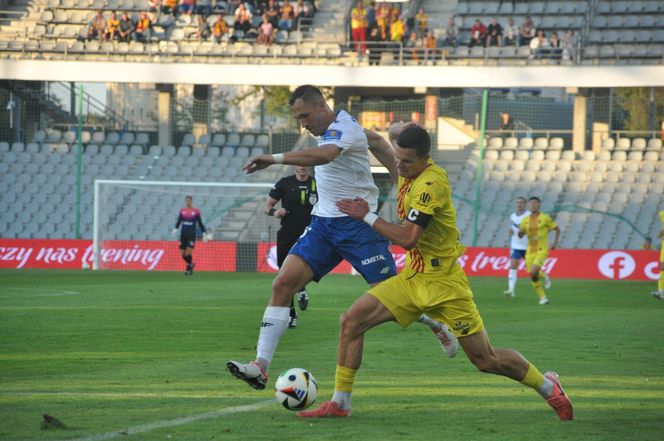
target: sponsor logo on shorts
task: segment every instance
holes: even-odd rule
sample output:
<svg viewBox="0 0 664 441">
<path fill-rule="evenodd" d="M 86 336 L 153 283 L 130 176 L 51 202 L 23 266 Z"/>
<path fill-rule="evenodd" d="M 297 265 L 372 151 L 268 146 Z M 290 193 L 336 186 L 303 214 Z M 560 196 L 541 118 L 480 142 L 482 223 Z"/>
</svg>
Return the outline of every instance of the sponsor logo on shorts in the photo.
<svg viewBox="0 0 664 441">
<path fill-rule="evenodd" d="M 386 260 L 385 255 L 381 254 L 365 259 L 362 260 L 361 263 L 364 266 L 380 261 L 384 261 Z"/>
<path fill-rule="evenodd" d="M 390 267 L 388 266 L 384 267 L 380 272 L 380 274 L 388 274 L 390 271 Z"/>
<path fill-rule="evenodd" d="M 454 323 L 453 329 L 462 335 L 466 335 L 469 333 L 470 327 L 469 322 L 464 322 L 458 321 Z"/>
</svg>

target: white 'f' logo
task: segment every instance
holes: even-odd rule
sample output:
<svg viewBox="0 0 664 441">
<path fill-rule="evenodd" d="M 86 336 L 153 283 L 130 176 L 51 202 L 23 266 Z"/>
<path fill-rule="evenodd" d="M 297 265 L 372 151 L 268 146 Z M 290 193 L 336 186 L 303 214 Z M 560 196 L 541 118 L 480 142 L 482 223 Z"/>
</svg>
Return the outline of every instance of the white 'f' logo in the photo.
<svg viewBox="0 0 664 441">
<path fill-rule="evenodd" d="M 630 254 L 620 251 L 612 251 L 604 254 L 598 261 L 598 269 L 604 276 L 610 279 L 623 279 L 630 276 L 634 272 L 636 264 L 633 258 Z"/>
</svg>

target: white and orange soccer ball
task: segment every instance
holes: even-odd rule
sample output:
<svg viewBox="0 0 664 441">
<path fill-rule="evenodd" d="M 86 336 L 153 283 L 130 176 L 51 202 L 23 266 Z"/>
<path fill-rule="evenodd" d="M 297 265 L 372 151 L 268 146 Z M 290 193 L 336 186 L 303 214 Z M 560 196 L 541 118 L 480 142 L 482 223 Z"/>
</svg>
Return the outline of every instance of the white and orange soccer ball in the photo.
<svg viewBox="0 0 664 441">
<path fill-rule="evenodd" d="M 297 411 L 305 409 L 310 406 L 316 401 L 318 392 L 317 382 L 310 372 L 301 368 L 291 368 L 281 373 L 277 379 L 275 385 L 275 392 L 277 401 L 287 409 L 293 411 Z"/>
</svg>

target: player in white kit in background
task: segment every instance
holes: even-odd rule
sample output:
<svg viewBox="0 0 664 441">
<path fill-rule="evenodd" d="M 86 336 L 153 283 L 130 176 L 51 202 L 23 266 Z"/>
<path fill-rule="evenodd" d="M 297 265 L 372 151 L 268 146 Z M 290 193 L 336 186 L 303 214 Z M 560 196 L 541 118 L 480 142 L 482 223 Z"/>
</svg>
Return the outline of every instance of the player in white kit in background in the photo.
<svg viewBox="0 0 664 441">
<path fill-rule="evenodd" d="M 530 211 L 526 210 L 526 205 L 527 201 L 525 197 L 521 196 L 516 199 L 516 211 L 510 215 L 510 221 L 509 236 L 511 237 L 510 254 L 510 268 L 508 272 L 508 290 L 504 291 L 505 295 L 511 298 L 515 298 L 515 289 L 518 277 L 518 266 L 521 259 L 525 259 L 525 256 L 528 244 L 528 237 L 519 238 L 518 233 L 520 224 L 522 219 L 530 215 Z"/>
<path fill-rule="evenodd" d="M 396 180 L 397 172 L 394 151 L 388 142 L 375 132 L 363 129 L 353 117 L 343 110 L 336 113 L 330 109 L 319 89 L 306 84 L 297 88 L 291 96 L 289 102 L 292 114 L 302 127 L 317 137 L 318 147 L 278 154 L 259 155 L 249 159 L 243 170 L 252 173 L 274 164 L 287 164 L 301 166 L 315 166 L 315 177 L 318 188 L 318 202 L 313 206 L 311 223 L 291 249 L 272 285 L 272 292 L 260 326 L 255 359 L 247 364 L 231 360 L 226 363 L 231 374 L 255 389 L 264 389 L 268 379 L 268 370 L 277 347 L 289 320 L 290 302 L 298 289 L 313 280 L 317 282 L 345 259 L 361 274 L 367 283 L 373 286 L 397 274 L 396 265 L 389 249 L 389 241 L 373 230 L 367 221 L 356 220 L 341 212 L 336 205 L 337 200 L 361 197 L 369 202 L 371 216 L 376 214 L 379 193 L 371 174 L 368 151 L 372 152 Z M 428 326 L 442 344 L 443 350 L 448 357 L 455 356 L 459 342 L 446 325 L 431 319 L 424 314 L 417 320 Z"/>
</svg>

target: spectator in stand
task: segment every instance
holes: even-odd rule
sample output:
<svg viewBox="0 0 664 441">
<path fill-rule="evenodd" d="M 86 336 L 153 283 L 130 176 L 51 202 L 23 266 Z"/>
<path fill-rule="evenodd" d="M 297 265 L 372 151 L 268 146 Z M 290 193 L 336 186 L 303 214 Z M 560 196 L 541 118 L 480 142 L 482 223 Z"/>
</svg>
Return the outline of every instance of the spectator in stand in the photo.
<svg viewBox="0 0 664 441">
<path fill-rule="evenodd" d="M 543 56 L 547 57 L 550 53 L 550 44 L 548 40 L 545 35 L 543 30 L 539 30 L 536 36 L 530 42 L 530 47 L 533 53 L 535 54 L 535 58 L 539 60 Z"/>
<path fill-rule="evenodd" d="M 400 15 L 397 15 L 395 20 L 391 23 L 390 28 L 390 41 L 397 44 L 403 42 L 406 32 L 406 28 L 405 24 Z"/>
<path fill-rule="evenodd" d="M 104 18 L 102 10 L 97 10 L 94 18 L 89 22 L 88 26 L 87 39 L 89 40 L 95 39 L 103 40 L 104 34 L 106 27 L 106 22 Z"/>
<path fill-rule="evenodd" d="M 148 0 L 148 12 L 159 14 L 161 12 L 162 6 L 162 1 L 160 0 Z"/>
<path fill-rule="evenodd" d="M 166 14 L 175 15 L 176 15 L 178 8 L 178 0 L 162 0 L 162 12 Z"/>
<path fill-rule="evenodd" d="M 278 28 L 279 14 L 279 9 L 276 4 L 276 0 L 269 0 L 269 2 L 266 10 L 265 11 L 271 24 L 272 24 L 274 28 Z"/>
<path fill-rule="evenodd" d="M 106 25 L 104 33 L 104 39 L 107 41 L 111 41 L 115 39 L 119 29 L 120 21 L 118 20 L 116 11 L 112 11 L 110 18 L 106 20 Z"/>
<path fill-rule="evenodd" d="M 381 38 L 381 31 L 377 23 L 369 29 L 368 41 L 372 43 L 369 47 L 369 65 L 377 65 L 380 59 L 380 55 L 384 48 L 384 39 Z"/>
<path fill-rule="evenodd" d="M 428 29 L 428 21 L 429 17 L 421 7 L 415 17 L 417 24 L 417 30 L 418 36 L 424 38 Z"/>
<path fill-rule="evenodd" d="M 262 23 L 258 27 L 258 31 L 257 44 L 272 45 L 274 41 L 275 30 L 273 26 L 270 22 L 266 13 L 262 14 Z"/>
<path fill-rule="evenodd" d="M 486 46 L 496 46 L 503 47 L 503 28 L 498 22 L 496 17 L 494 17 L 488 27 L 486 42 Z"/>
<path fill-rule="evenodd" d="M 195 0 L 180 0 L 180 3 L 178 8 L 179 12 L 179 13 L 183 14 L 192 15 L 194 11 L 195 7 Z"/>
<path fill-rule="evenodd" d="M 227 11 L 226 9 L 227 14 L 231 15 L 235 15 L 235 13 L 237 9 L 243 2 L 243 0 L 228 0 L 227 5 Z"/>
<path fill-rule="evenodd" d="M 470 47 L 479 46 L 484 46 L 486 41 L 487 33 L 487 29 L 485 25 L 481 21 L 478 17 L 474 24 L 471 28 L 471 39 L 469 45 Z"/>
<path fill-rule="evenodd" d="M 568 61 L 573 59 L 574 57 L 576 44 L 575 37 L 572 30 L 568 30 L 563 38 L 562 45 L 562 59 Z"/>
<path fill-rule="evenodd" d="M 427 30 L 426 35 L 423 42 L 424 52 L 424 60 L 427 61 L 432 60 L 430 61 L 435 61 L 436 55 L 437 40 L 432 30 Z"/>
<path fill-rule="evenodd" d="M 146 11 L 142 11 L 137 21 L 134 33 L 132 35 L 133 40 L 139 42 L 146 43 L 150 41 L 151 37 L 151 32 L 152 22 L 148 16 Z"/>
<path fill-rule="evenodd" d="M 380 33 L 380 41 L 387 41 L 389 38 L 390 23 L 391 25 L 389 10 L 384 6 L 380 10 L 380 15 L 377 9 L 377 25 L 379 29 Z"/>
<path fill-rule="evenodd" d="M 215 22 L 212 27 L 212 33 L 214 41 L 218 44 L 221 43 L 224 35 L 228 34 L 229 30 L 228 26 L 225 20 L 221 14 L 218 14 Z"/>
<path fill-rule="evenodd" d="M 650 236 L 646 237 L 645 236 L 644 242 L 641 246 L 641 250 L 654 250 L 655 248 L 653 245 L 652 241 L 652 237 L 648 237 Z"/>
<path fill-rule="evenodd" d="M 557 32 L 554 31 L 549 39 L 549 43 L 551 48 L 550 53 L 550 58 L 554 59 L 559 60 L 561 59 L 562 51 L 562 43 L 558 36 Z"/>
<path fill-rule="evenodd" d="M 443 39 L 443 44 L 442 42 L 443 47 L 450 47 L 448 46 L 456 47 L 461 44 L 460 37 L 460 32 L 453 17 L 449 17 L 447 25 L 445 31 L 445 35 Z"/>
<path fill-rule="evenodd" d="M 197 15 L 197 30 L 195 33 L 196 38 L 201 42 L 206 41 L 210 38 L 211 34 L 211 29 L 204 15 Z"/>
<path fill-rule="evenodd" d="M 410 53 L 411 60 L 419 62 L 420 57 L 419 56 L 420 49 L 422 48 L 422 41 L 418 37 L 417 31 L 411 31 L 405 45 L 406 50 Z"/>
<path fill-rule="evenodd" d="M 290 4 L 288 0 L 284 0 L 280 9 L 280 18 L 278 22 L 278 27 L 280 30 L 291 31 L 293 28 L 293 22 L 295 17 L 294 12 L 294 7 Z"/>
<path fill-rule="evenodd" d="M 510 131 L 510 132 L 514 130 L 514 124 L 512 119 L 508 112 L 500 112 L 500 116 L 501 124 L 500 122 L 499 130 L 504 131 Z M 512 132 L 506 135 L 508 136 L 512 136 Z"/>
<path fill-rule="evenodd" d="M 118 37 L 118 41 L 123 42 L 128 42 L 131 40 L 134 29 L 134 24 L 133 20 L 129 18 L 127 12 L 123 12 L 119 25 Z"/>
<path fill-rule="evenodd" d="M 352 39 L 355 43 L 355 49 L 360 60 L 366 52 L 366 42 L 367 20 L 367 13 L 363 6 L 362 0 L 358 0 L 356 3 L 356 7 L 351 10 L 351 33 Z"/>
<path fill-rule="evenodd" d="M 368 32 L 367 33 L 367 34 L 371 33 L 368 31 L 371 30 L 376 24 L 377 20 L 377 16 L 376 5 L 375 1 L 371 1 L 369 5 L 366 9 L 367 27 Z"/>
<path fill-rule="evenodd" d="M 520 31 L 519 27 L 515 25 L 512 17 L 510 17 L 506 26 L 503 31 L 504 39 L 504 45 L 509 46 L 518 45 L 518 36 L 520 35 Z"/>
<path fill-rule="evenodd" d="M 246 7 L 244 3 L 241 3 L 235 11 L 234 29 L 237 31 L 241 31 L 246 34 L 251 28 L 252 22 L 252 16 L 250 12 Z"/>
<path fill-rule="evenodd" d="M 211 14 L 212 10 L 211 0 L 196 0 L 195 5 L 195 13 L 201 15 L 202 15 L 207 18 L 210 14 Z"/>
<path fill-rule="evenodd" d="M 529 45 L 531 41 L 536 35 L 536 30 L 533 22 L 530 16 L 527 16 L 519 29 L 519 46 L 525 46 Z"/>
</svg>

